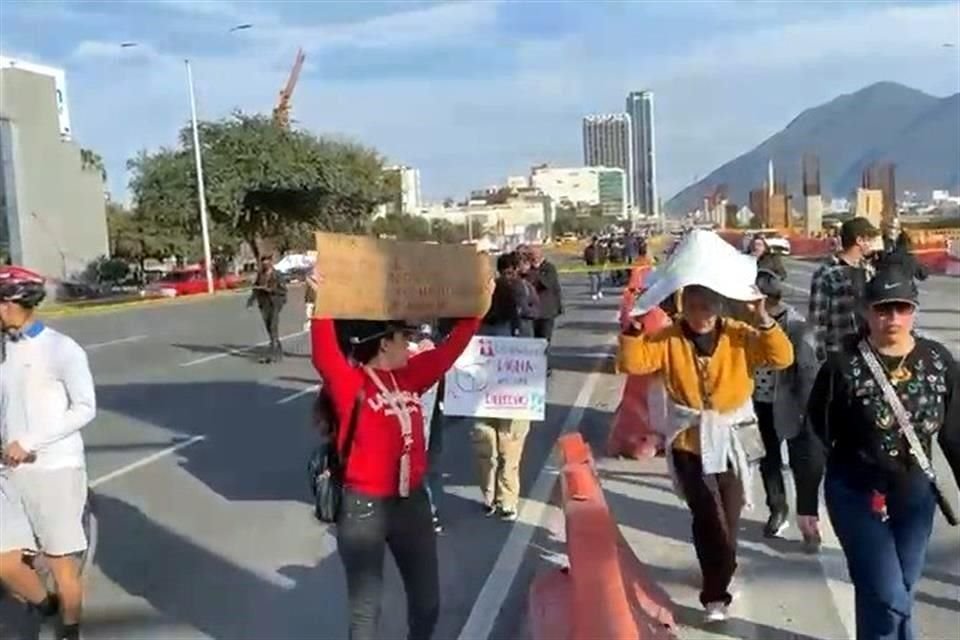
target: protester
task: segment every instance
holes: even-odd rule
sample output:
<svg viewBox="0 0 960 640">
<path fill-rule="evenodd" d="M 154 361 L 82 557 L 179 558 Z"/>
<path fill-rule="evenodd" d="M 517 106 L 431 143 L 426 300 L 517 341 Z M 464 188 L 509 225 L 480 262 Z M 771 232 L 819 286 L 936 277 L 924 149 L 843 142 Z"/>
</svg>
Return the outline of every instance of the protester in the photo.
<svg viewBox="0 0 960 640">
<path fill-rule="evenodd" d="M 519 496 L 519 469 L 525 440 L 530 428 L 530 422 L 526 420 L 487 418 L 477 418 L 473 426 L 472 437 L 485 513 L 489 516 L 499 514 L 504 521 L 513 521 L 517 519 Z M 479 331 L 479 335 L 498 336 L 514 336 L 517 326 L 518 310 L 514 286 L 517 258 L 512 254 L 505 254 L 498 259 L 497 267 L 500 274 L 496 282 L 489 311 L 484 318 Z"/>
<path fill-rule="evenodd" d="M 279 315 L 286 302 L 287 290 L 285 279 L 274 267 L 272 256 L 261 256 L 260 267 L 251 294 L 247 302 L 247 307 L 251 308 L 255 302 L 259 309 L 268 335 L 269 345 L 267 355 L 261 359 L 261 363 L 280 362 L 283 357 L 283 349 L 279 334 Z"/>
<path fill-rule="evenodd" d="M 530 257 L 518 248 L 514 253 L 517 259 L 517 277 L 513 281 L 518 308 L 519 323 L 514 334 L 519 337 L 535 337 L 534 330 L 534 323 L 539 314 L 540 303 L 538 294 L 528 276 L 532 267 Z"/>
<path fill-rule="evenodd" d="M 766 452 L 760 464 L 760 470 L 770 515 L 764 528 L 764 535 L 770 538 L 779 537 L 787 527 L 789 512 L 782 469 L 781 442 L 787 441 L 790 464 L 796 486 L 798 522 L 806 549 L 812 553 L 819 549 L 821 539 L 818 522 L 818 493 L 823 471 L 822 452 L 810 444 L 811 433 L 805 417 L 807 401 L 819 368 L 813 334 L 802 315 L 794 308 L 783 301 L 782 281 L 775 272 L 759 270 L 756 287 L 766 296 L 764 302 L 768 312 L 786 333 L 793 347 L 794 363 L 786 369 L 776 370 L 766 367 L 757 368 L 754 377 L 754 405 Z"/>
<path fill-rule="evenodd" d="M 312 360 L 329 394 L 340 425 L 352 423 L 352 428 L 338 430 L 338 447 L 343 455 L 348 433 L 352 433 L 344 477 L 344 495 L 337 521 L 338 550 L 346 570 L 351 640 L 368 640 L 377 636 L 381 606 L 384 550 L 389 547 L 399 570 L 407 596 L 408 639 L 417 640 L 430 639 L 439 614 L 439 582 L 436 542 L 429 499 L 423 482 L 427 464 L 420 394 L 436 384 L 466 347 L 481 322 L 479 318 L 459 320 L 447 339 L 431 350 L 411 357 L 408 351 L 408 336 L 414 329 L 400 321 L 368 322 L 366 331 L 351 338 L 354 366 L 339 350 L 333 320 L 315 317 L 311 322 Z M 312 278 L 309 286 L 318 286 Z"/>
<path fill-rule="evenodd" d="M 844 341 L 849 337 L 859 335 L 863 326 L 857 311 L 866 283 L 872 277 L 873 269 L 868 257 L 874 252 L 880 232 L 866 218 L 857 217 L 843 223 L 840 234 L 842 249 L 840 253 L 831 257 L 813 273 L 811 282 L 808 319 L 815 332 L 818 360 L 824 361 L 829 354 L 839 352 Z"/>
<path fill-rule="evenodd" d="M 912 608 L 916 585 L 922 573 L 938 500 L 936 485 L 924 471 L 929 465 L 935 435 L 955 478 L 960 479 L 960 375 L 955 361 L 943 344 L 913 334 L 918 299 L 916 286 L 909 274 L 890 267 L 880 270 L 865 290 L 867 328 L 864 337 L 852 335 L 821 369 L 809 401 L 809 414 L 816 433 L 829 449 L 824 493 L 831 522 L 843 549 L 855 591 L 856 631 L 857 640 L 910 640 L 914 638 Z"/>
<path fill-rule="evenodd" d="M 520 328 L 520 309 L 515 282 L 517 278 L 518 260 L 514 253 L 501 254 L 497 259 L 497 269 L 498 273 L 489 310 L 483 319 L 481 331 L 484 335 L 501 336 L 513 336 Z"/>
<path fill-rule="evenodd" d="M 11 266 L 0 268 L 0 583 L 28 605 L 34 619 L 48 619 L 60 616 L 56 640 L 79 640 L 83 593 L 78 556 L 87 550 L 88 539 L 82 522 L 87 502 L 87 476 L 82 429 L 94 419 L 96 411 L 95 388 L 86 353 L 74 340 L 45 325 L 36 315 L 36 309 L 45 297 L 45 279 L 26 269 Z M 57 591 L 50 594 L 34 569 L 23 560 L 26 553 L 42 553 L 54 579 Z"/>
<path fill-rule="evenodd" d="M 724 302 L 717 292 L 694 283 L 683 288 L 681 321 L 652 334 L 620 336 L 619 371 L 632 375 L 646 375 L 662 372 L 668 396 L 667 421 L 663 426 L 668 460 L 678 493 L 685 499 L 693 515 L 693 538 L 703 578 L 700 600 L 705 607 L 707 622 L 725 621 L 732 597 L 728 590 L 735 571 L 737 535 L 741 510 L 749 497 L 752 472 L 747 446 L 759 439 L 752 402 L 753 372 L 758 367 L 784 369 L 793 363 L 793 349 L 787 336 L 761 303 L 751 304 L 756 326 L 719 316 Z"/>
<path fill-rule="evenodd" d="M 589 292 L 592 300 L 597 300 L 603 297 L 602 288 L 602 270 L 594 269 L 588 270 L 589 288 Z M 598 238 L 594 235 L 583 251 L 583 259 L 585 264 L 588 268 L 599 266 L 598 260 L 599 256 Z"/>
<path fill-rule="evenodd" d="M 782 279 L 787 278 L 787 273 L 780 256 L 772 251 L 765 238 L 762 235 L 758 234 L 752 238 L 747 252 L 756 259 L 758 269 L 764 269 L 773 272 Z"/>
<path fill-rule="evenodd" d="M 551 342 L 556 318 L 563 313 L 562 289 L 556 267 L 544 257 L 542 246 L 535 245 L 530 248 L 531 269 L 528 274 L 529 281 L 533 284 L 539 298 L 539 314 L 534 323 L 534 329 L 535 337 L 545 339 Z"/>
<path fill-rule="evenodd" d="M 883 247 L 882 254 L 893 253 L 897 248 L 899 239 L 903 236 L 900 219 L 895 217 L 882 223 L 882 235 Z"/>
<path fill-rule="evenodd" d="M 917 259 L 912 253 L 912 244 L 907 233 L 899 233 L 889 251 L 885 250 L 880 256 L 877 265 L 878 269 L 885 265 L 897 265 L 914 279 L 922 281 L 929 277 L 929 272 Z"/>
</svg>

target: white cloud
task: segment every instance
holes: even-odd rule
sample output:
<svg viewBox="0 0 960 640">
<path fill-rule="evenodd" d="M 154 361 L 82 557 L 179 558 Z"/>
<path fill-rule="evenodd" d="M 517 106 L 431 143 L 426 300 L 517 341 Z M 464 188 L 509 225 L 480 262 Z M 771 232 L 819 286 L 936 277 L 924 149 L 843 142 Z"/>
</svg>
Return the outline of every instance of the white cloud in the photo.
<svg viewBox="0 0 960 640">
<path fill-rule="evenodd" d="M 406 48 L 424 47 L 457 44 L 467 38 L 478 37 L 495 23 L 498 2 L 493 1 L 448 3 L 407 11 L 382 15 L 360 21 L 316 26 L 284 25 L 262 28 L 258 25 L 248 33 L 251 40 L 273 44 L 300 43 L 308 52 L 339 47 L 366 49 Z"/>
<path fill-rule="evenodd" d="M 201 118 L 224 117 L 235 107 L 268 113 L 283 82 L 293 47 L 301 43 L 314 50 L 330 47 L 395 49 L 398 56 L 413 48 L 474 46 L 485 38 L 511 48 L 515 67 L 491 74 L 479 84 L 474 76 L 383 78 L 324 78 L 322 62 L 316 74 L 304 73 L 293 99 L 293 118 L 314 131 L 340 133 L 377 147 L 393 160 L 420 166 L 428 196 L 461 195 L 471 187 L 496 182 L 537 162 L 576 163 L 580 161 L 580 117 L 587 112 L 620 110 L 627 90 L 648 87 L 656 91 L 660 185 L 664 198 L 785 126 L 799 111 L 878 80 L 894 80 L 933 93 L 957 92 L 957 50 L 940 49 L 940 40 L 957 41 L 957 5 L 904 7 L 866 5 L 860 10 L 802 17 L 774 23 L 760 21 L 733 29 L 695 31 L 683 54 L 667 56 L 648 50 L 642 36 L 624 41 L 608 56 L 596 56 L 591 45 L 602 37 L 596 24 L 585 24 L 582 32 L 540 40 L 496 41 L 496 4 L 454 3 L 347 23 L 318 26 L 258 26 L 244 35 L 249 45 L 228 55 L 193 56 Z M 115 45 L 92 41 L 76 46 L 69 72 L 75 132 L 84 145 L 100 149 L 108 161 L 113 191 L 125 191 L 124 162 L 140 149 L 174 144 L 177 130 L 189 119 L 181 52 L 148 51 L 146 62 L 136 68 L 118 64 Z"/>
<path fill-rule="evenodd" d="M 159 54 L 149 43 L 134 43 L 136 46 L 122 47 L 119 41 L 84 40 L 75 47 L 69 57 L 73 60 L 80 62 L 107 59 L 119 60 L 124 59 L 150 60 L 160 58 Z"/>
</svg>

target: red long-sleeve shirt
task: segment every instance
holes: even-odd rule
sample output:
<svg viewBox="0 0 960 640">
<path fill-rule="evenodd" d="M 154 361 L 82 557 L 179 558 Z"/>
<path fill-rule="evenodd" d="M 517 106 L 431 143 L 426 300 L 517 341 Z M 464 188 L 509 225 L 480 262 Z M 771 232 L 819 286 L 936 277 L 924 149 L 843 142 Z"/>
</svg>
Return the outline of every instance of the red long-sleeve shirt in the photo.
<svg viewBox="0 0 960 640">
<path fill-rule="evenodd" d="M 338 447 L 342 451 L 350 418 L 358 393 L 362 388 L 364 400 L 360 407 L 345 475 L 345 486 L 362 493 L 380 497 L 398 496 L 400 458 L 402 451 L 402 435 L 400 421 L 368 375 L 348 362 L 337 344 L 333 320 L 326 318 L 313 318 L 311 325 L 312 360 L 332 400 L 338 422 L 341 426 L 338 436 Z M 460 320 L 447 339 L 432 350 L 412 356 L 406 366 L 391 372 L 374 370 L 389 390 L 392 386 L 390 376 L 392 372 L 412 419 L 413 445 L 410 454 L 410 488 L 419 487 L 426 470 L 426 448 L 419 395 L 435 384 L 455 362 L 479 327 L 480 318 Z"/>
</svg>

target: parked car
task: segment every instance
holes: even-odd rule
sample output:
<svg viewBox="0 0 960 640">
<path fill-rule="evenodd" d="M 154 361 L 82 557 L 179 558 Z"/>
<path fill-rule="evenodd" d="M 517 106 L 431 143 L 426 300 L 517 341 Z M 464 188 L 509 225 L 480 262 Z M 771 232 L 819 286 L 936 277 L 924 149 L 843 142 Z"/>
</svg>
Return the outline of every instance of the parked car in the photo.
<svg viewBox="0 0 960 640">
<path fill-rule="evenodd" d="M 146 296 L 175 297 L 203 293 L 207 292 L 206 272 L 200 268 L 187 268 L 172 271 L 146 287 L 145 292 Z M 214 290 L 236 289 L 242 284 L 241 277 L 232 274 L 228 274 L 222 277 L 214 277 Z"/>
</svg>

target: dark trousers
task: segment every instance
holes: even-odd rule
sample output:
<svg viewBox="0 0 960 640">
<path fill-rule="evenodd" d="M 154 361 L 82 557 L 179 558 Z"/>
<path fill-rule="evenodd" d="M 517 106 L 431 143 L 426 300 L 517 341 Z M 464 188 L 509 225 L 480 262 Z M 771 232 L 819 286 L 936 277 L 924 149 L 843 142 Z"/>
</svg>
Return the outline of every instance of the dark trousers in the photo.
<svg viewBox="0 0 960 640">
<path fill-rule="evenodd" d="M 831 464 L 827 470 L 825 482 L 825 498 L 831 522 L 846 556 L 849 574 L 855 589 L 856 640 L 913 640 L 912 611 L 916 583 L 920 578 L 932 529 L 936 501 L 930 482 L 917 472 L 900 489 L 886 496 L 889 520 L 884 523 L 871 507 L 871 491 L 859 487 L 850 477 L 850 471 Z"/>
<path fill-rule="evenodd" d="M 545 339 L 550 343 L 552 341 L 552 337 L 554 330 L 555 318 L 539 318 L 534 320 L 533 325 L 534 333 L 534 337 L 538 338 Z"/>
<path fill-rule="evenodd" d="M 728 590 L 737 566 L 736 558 L 737 536 L 740 516 L 743 506 L 743 495 L 740 481 L 732 471 L 704 476 L 700 456 L 676 449 L 673 453 L 674 469 L 693 517 L 692 528 L 694 544 L 702 574 L 701 603 L 722 602 L 729 604 L 732 598 Z"/>
<path fill-rule="evenodd" d="M 350 613 L 350 640 L 376 640 L 382 603 L 384 551 L 389 547 L 401 575 L 407 598 L 408 640 L 430 640 L 439 615 L 439 581 L 436 542 L 429 501 L 425 489 L 413 490 L 409 498 L 376 498 L 346 490 L 337 526 L 338 551 L 345 569 Z"/>
<path fill-rule="evenodd" d="M 822 447 L 810 430 L 808 425 L 804 424 L 797 436 L 787 441 L 790 467 L 793 473 L 797 496 L 797 514 L 802 515 L 817 516 L 819 504 L 819 487 L 823 474 L 824 460 Z M 754 406 L 766 453 L 759 466 L 762 480 L 766 495 L 766 503 L 771 513 L 788 513 L 788 508 L 785 485 L 782 470 L 781 440 L 776 431 L 773 403 L 755 401 Z"/>
<path fill-rule="evenodd" d="M 441 407 L 441 402 L 444 392 L 444 382 L 441 378 L 438 390 L 438 400 L 435 406 L 430 425 L 430 434 L 427 455 L 427 468 L 425 485 L 428 495 L 432 512 L 436 514 L 439 510 L 439 501 L 444 492 L 442 472 L 439 466 L 443 450 L 445 419 Z"/>
<path fill-rule="evenodd" d="M 279 333 L 279 316 L 282 305 L 269 301 L 260 303 L 259 307 L 265 328 L 267 332 L 269 340 L 268 354 L 275 359 L 282 358 L 283 353 Z"/>
</svg>

